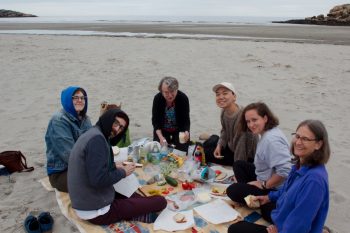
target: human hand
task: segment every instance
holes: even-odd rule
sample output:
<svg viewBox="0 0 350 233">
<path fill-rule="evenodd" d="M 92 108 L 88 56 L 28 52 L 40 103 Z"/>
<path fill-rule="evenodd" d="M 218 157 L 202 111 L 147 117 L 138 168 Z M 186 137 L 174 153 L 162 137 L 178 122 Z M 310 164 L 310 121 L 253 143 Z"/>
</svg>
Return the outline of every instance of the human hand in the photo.
<svg viewBox="0 0 350 233">
<path fill-rule="evenodd" d="M 163 137 L 161 138 L 160 139 L 160 143 L 161 147 L 162 147 L 168 144 L 166 139 Z"/>
<path fill-rule="evenodd" d="M 123 167 L 123 163 L 121 161 L 117 161 L 116 163 L 115 161 L 115 166 L 118 168 L 122 168 Z"/>
<path fill-rule="evenodd" d="M 278 230 L 276 226 L 274 225 L 270 225 L 266 228 L 268 233 L 278 233 Z"/>
<path fill-rule="evenodd" d="M 130 164 L 125 165 L 121 168 L 125 170 L 126 176 L 127 176 L 131 175 L 135 170 L 136 167 L 134 163 L 130 163 Z"/>
<path fill-rule="evenodd" d="M 188 141 L 190 137 L 190 135 L 188 131 L 183 132 L 185 133 L 185 134 L 184 138 L 185 142 L 189 142 Z"/>
<path fill-rule="evenodd" d="M 248 182 L 248 184 L 253 185 L 260 189 L 263 189 L 262 184 L 260 181 L 250 181 L 252 182 Z"/>
<path fill-rule="evenodd" d="M 219 159 L 223 159 L 223 156 L 221 154 L 221 146 L 219 145 L 217 145 L 216 149 L 214 150 L 214 154 L 213 152 L 215 158 Z"/>
<path fill-rule="evenodd" d="M 259 201 L 260 205 L 262 205 L 266 204 L 270 202 L 270 200 L 268 196 L 269 195 L 265 195 L 261 196 L 256 196 L 252 199 L 255 200 Z"/>
</svg>

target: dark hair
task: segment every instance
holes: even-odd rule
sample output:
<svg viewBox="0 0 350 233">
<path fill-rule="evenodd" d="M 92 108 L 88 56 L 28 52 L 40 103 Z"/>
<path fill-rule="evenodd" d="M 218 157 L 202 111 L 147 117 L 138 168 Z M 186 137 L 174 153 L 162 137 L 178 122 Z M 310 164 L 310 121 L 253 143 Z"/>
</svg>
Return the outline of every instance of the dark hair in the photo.
<svg viewBox="0 0 350 233">
<path fill-rule="evenodd" d="M 317 141 L 322 141 L 322 145 L 319 149 L 314 151 L 310 156 L 306 157 L 303 163 L 304 165 L 308 165 L 312 166 L 322 164 L 326 164 L 328 161 L 330 157 L 330 147 L 328 139 L 328 134 L 326 129 L 324 125 L 321 121 L 309 119 L 310 120 L 305 120 L 300 123 L 297 128 L 297 131 L 301 126 L 306 126 L 314 135 Z M 299 165 L 301 164 L 300 159 L 298 156 L 294 155 L 295 157 L 294 162 Z M 291 153 L 294 154 L 294 143 L 291 143 Z"/>
<path fill-rule="evenodd" d="M 121 110 L 119 109 L 111 109 L 107 111 L 100 116 L 98 122 L 95 124 L 99 126 L 102 132 L 106 139 L 108 139 L 110 135 L 112 130 L 112 126 L 115 121 L 115 117 L 119 117 L 125 120 L 126 121 L 126 125 L 124 129 L 119 135 L 120 136 L 124 135 L 129 125 L 129 118 L 127 114 Z"/>
<path fill-rule="evenodd" d="M 265 125 L 264 130 L 266 131 L 275 127 L 279 125 L 279 121 L 278 119 L 272 112 L 265 103 L 261 102 L 255 102 L 257 103 L 252 103 L 246 106 L 243 110 L 241 115 L 240 124 L 241 131 L 245 132 L 250 131 L 247 125 L 245 117 L 246 112 L 250 110 L 256 110 L 259 116 L 263 117 L 265 116 L 267 117 L 267 121 Z"/>
<path fill-rule="evenodd" d="M 167 76 L 163 78 L 162 78 L 159 83 L 158 88 L 158 89 L 161 93 L 162 90 L 161 89 L 164 82 L 168 87 L 170 91 L 173 91 L 178 90 L 179 86 L 178 80 L 176 78 L 168 76 Z"/>
</svg>

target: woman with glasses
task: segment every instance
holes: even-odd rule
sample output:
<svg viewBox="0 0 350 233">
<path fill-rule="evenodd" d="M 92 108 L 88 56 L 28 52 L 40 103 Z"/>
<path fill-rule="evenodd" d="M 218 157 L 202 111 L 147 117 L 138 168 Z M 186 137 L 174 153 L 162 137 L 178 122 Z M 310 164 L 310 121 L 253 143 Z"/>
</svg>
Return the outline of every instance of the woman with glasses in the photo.
<svg viewBox="0 0 350 233">
<path fill-rule="evenodd" d="M 299 124 L 293 137 L 291 145 L 291 151 L 295 157 L 293 160 L 294 164 L 287 180 L 279 190 L 270 192 L 266 195 L 257 196 L 253 199 L 260 202 L 261 208 L 267 205 L 277 206 L 269 213 L 272 225 L 267 227 L 242 221 L 230 226 L 228 230 L 229 233 L 262 233 L 266 232 L 270 233 L 285 232 L 312 233 L 321 232 L 327 216 L 329 205 L 329 195 L 328 174 L 324 165 L 328 162 L 330 155 L 330 148 L 326 129 L 322 122 L 315 120 L 305 120 Z"/>
<path fill-rule="evenodd" d="M 278 188 L 289 174 L 291 167 L 291 157 L 288 140 L 281 130 L 277 127 L 279 123 L 278 119 L 271 111 L 265 103 L 259 102 L 247 105 L 244 109 L 241 116 L 240 122 L 241 132 L 251 131 L 254 134 L 260 137 L 257 146 L 253 164 L 245 161 L 236 161 L 233 166 L 234 173 L 238 183 L 233 184 L 227 188 L 227 194 L 233 201 L 244 204 L 245 202 L 244 198 L 249 195 L 265 195 L 271 190 Z M 264 209 L 263 212 L 263 218 L 264 216 Z M 268 216 L 265 216 L 269 220 Z"/>
<path fill-rule="evenodd" d="M 190 110 L 188 97 L 182 92 L 178 89 L 179 85 L 177 79 L 172 77 L 165 77 L 161 79 L 158 87 L 159 93 L 155 95 L 153 102 L 152 113 L 152 121 L 153 129 L 154 141 L 158 141 L 162 146 L 167 145 L 174 144 L 176 149 L 182 150 L 187 152 L 188 147 L 190 138 Z M 179 132 L 184 132 L 183 143 L 180 143 L 179 138 Z"/>
<path fill-rule="evenodd" d="M 154 222 L 156 217 L 156 212 L 163 210 L 167 204 L 166 199 L 162 196 L 144 197 L 137 193 L 132 194 L 129 198 L 116 192 L 113 185 L 122 179 L 132 174 L 135 169 L 135 164 L 123 165 L 115 162 L 110 140 L 118 135 L 124 135 L 129 126 L 129 119 L 126 113 L 118 109 L 111 109 L 101 115 L 96 125 L 79 138 L 73 148 L 69 159 L 68 178 L 68 185 L 72 206 L 79 218 L 98 225 L 108 225 L 123 220 L 130 220 L 146 222 Z"/>
<path fill-rule="evenodd" d="M 67 183 L 67 172 L 69 156 L 72 148 L 79 136 L 92 127 L 90 119 L 86 114 L 88 106 L 88 101 L 86 92 L 82 87 L 71 86 L 61 91 L 61 99 L 62 109 L 54 114 L 49 122 L 45 138 L 46 145 L 47 171 L 51 185 L 58 190 L 64 192 L 68 192 Z"/>
</svg>

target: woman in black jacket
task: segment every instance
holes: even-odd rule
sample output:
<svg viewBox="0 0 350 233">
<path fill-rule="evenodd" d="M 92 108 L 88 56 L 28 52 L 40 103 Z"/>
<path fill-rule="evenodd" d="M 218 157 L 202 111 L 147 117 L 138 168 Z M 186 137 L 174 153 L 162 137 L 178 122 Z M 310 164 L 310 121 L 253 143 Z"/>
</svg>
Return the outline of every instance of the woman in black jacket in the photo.
<svg viewBox="0 0 350 233">
<path fill-rule="evenodd" d="M 158 87 L 159 93 L 155 95 L 153 102 L 152 113 L 152 122 L 154 130 L 154 141 L 159 141 L 161 145 L 174 144 L 176 149 L 182 150 L 187 152 L 187 150 L 190 138 L 190 110 L 188 97 L 182 92 L 178 88 L 179 85 L 177 79 L 172 77 L 164 77 L 160 82 Z M 181 136 L 184 143 L 180 143 L 179 138 L 179 132 L 184 132 Z"/>
</svg>

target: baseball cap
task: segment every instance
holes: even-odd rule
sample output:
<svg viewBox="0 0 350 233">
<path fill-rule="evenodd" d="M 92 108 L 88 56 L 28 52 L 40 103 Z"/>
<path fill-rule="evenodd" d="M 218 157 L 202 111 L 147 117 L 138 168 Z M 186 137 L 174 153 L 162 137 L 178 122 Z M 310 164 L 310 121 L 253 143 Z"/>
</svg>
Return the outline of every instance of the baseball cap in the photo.
<svg viewBox="0 0 350 233">
<path fill-rule="evenodd" d="M 220 87 L 224 87 L 230 90 L 235 94 L 236 94 L 236 93 L 235 89 L 232 83 L 226 82 L 222 82 L 218 84 L 213 87 L 212 89 L 215 93 Z"/>
</svg>

